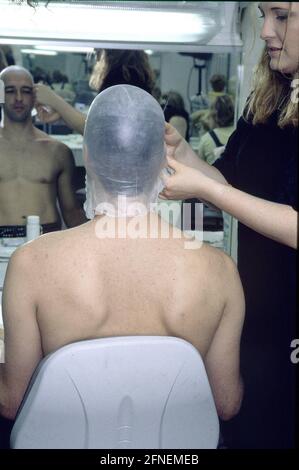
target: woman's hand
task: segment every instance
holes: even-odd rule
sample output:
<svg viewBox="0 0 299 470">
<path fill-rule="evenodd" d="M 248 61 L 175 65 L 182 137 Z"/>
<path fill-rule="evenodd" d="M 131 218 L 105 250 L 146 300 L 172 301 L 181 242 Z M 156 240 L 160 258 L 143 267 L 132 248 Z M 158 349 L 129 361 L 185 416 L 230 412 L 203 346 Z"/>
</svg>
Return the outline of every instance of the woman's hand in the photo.
<svg viewBox="0 0 299 470">
<path fill-rule="evenodd" d="M 62 119 L 69 128 L 74 129 L 78 133 L 83 135 L 84 131 L 86 116 L 69 104 L 61 97 L 54 92 L 51 88 L 42 84 L 38 84 L 35 86 L 36 106 L 40 119 L 44 122 L 49 123 L 53 122 L 60 118 Z M 50 109 L 47 109 L 49 105 Z"/>
<path fill-rule="evenodd" d="M 198 154 L 195 153 L 191 147 L 186 141 L 179 133 L 174 127 L 167 123 L 166 122 L 165 129 L 165 141 L 167 152 L 166 151 L 167 156 L 187 166 L 200 172 L 201 177 L 205 176 L 213 180 L 223 184 L 228 184 L 226 180 L 223 176 L 218 170 L 201 159 Z"/>
<path fill-rule="evenodd" d="M 162 174 L 161 177 L 165 186 L 163 190 L 158 196 L 162 199 L 168 199 L 183 200 L 193 198 L 206 199 L 209 192 L 209 188 L 214 182 L 213 180 L 202 173 L 202 172 L 187 166 L 179 162 L 168 156 L 167 158 L 168 168 L 174 169 L 174 173 L 168 176 Z"/>
<path fill-rule="evenodd" d="M 39 83 L 34 86 L 35 98 L 37 104 L 40 104 L 52 107 L 52 108 L 56 110 L 55 105 L 57 99 L 57 95 L 49 86 Z"/>
<path fill-rule="evenodd" d="M 35 98 L 35 107 L 37 111 L 37 115 L 40 121 L 44 123 L 51 123 L 55 122 L 61 118 L 60 114 L 56 110 L 56 102 L 58 97 L 54 91 L 50 87 L 40 83 L 39 83 L 34 86 Z"/>
<path fill-rule="evenodd" d="M 40 104 L 36 104 L 35 107 L 37 111 L 37 115 L 39 119 L 42 123 L 48 123 L 50 124 L 55 122 L 61 118 L 60 114 L 53 110 Z"/>
<path fill-rule="evenodd" d="M 168 123 L 165 123 L 165 140 L 167 152 L 167 156 L 188 165 L 191 166 L 189 160 L 190 155 L 198 161 L 198 157 L 195 153 L 190 146 L 182 136 L 173 126 Z"/>
</svg>

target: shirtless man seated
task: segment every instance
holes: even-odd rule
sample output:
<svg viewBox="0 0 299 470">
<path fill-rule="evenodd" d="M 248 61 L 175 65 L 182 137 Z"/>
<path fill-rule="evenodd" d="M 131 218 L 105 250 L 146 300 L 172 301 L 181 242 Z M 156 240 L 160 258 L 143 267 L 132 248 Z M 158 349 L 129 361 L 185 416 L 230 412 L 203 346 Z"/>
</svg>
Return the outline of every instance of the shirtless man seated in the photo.
<svg viewBox="0 0 299 470">
<path fill-rule="evenodd" d="M 242 382 L 239 370 L 239 345 L 244 316 L 244 302 L 243 291 L 237 269 L 232 259 L 218 249 L 199 243 L 191 249 L 186 249 L 186 239 L 180 230 L 169 225 L 154 212 L 149 210 L 149 203 L 156 201 L 159 190 L 155 191 L 162 167 L 166 167 L 163 112 L 154 98 L 141 89 L 126 85 L 117 85 L 106 90 L 97 96 L 90 109 L 85 130 L 85 160 L 88 178 L 86 211 L 90 221 L 76 228 L 47 234 L 18 248 L 11 257 L 6 276 L 3 295 L 3 314 L 5 338 L 5 364 L 0 364 L 0 413 L 7 418 L 14 418 L 34 369 L 44 356 L 70 343 L 95 338 L 132 335 L 158 335 L 179 337 L 189 342 L 200 352 L 205 364 L 219 416 L 226 421 L 238 412 L 242 398 Z M 134 226 L 143 237 L 132 236 Z"/>
<path fill-rule="evenodd" d="M 44 232 L 61 229 L 60 217 L 56 203 L 57 197 L 64 220 L 68 228 L 86 222 L 84 212 L 77 201 L 73 190 L 72 181 L 74 169 L 74 158 L 69 148 L 33 126 L 31 115 L 34 104 L 33 80 L 31 74 L 24 68 L 17 66 L 9 66 L 0 73 L 0 78 L 5 84 L 5 102 L 3 106 L 4 118 L 4 127 L 0 129 L 0 237 L 25 236 L 26 216 L 31 215 L 39 215 Z"/>
</svg>

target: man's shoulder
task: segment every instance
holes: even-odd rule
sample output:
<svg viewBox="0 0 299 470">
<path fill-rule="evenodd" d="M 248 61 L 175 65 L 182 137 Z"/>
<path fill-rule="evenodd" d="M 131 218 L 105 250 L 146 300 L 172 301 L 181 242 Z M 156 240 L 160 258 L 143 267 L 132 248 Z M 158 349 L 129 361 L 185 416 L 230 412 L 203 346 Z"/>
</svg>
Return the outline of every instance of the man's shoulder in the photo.
<svg viewBox="0 0 299 470">
<path fill-rule="evenodd" d="M 40 143 L 45 144 L 54 152 L 66 153 L 70 153 L 71 151 L 67 145 L 62 142 L 61 142 L 54 138 L 50 135 L 36 128 L 35 129 L 35 139 L 37 143 Z"/>
<path fill-rule="evenodd" d="M 46 252 L 51 249 L 57 247 L 57 248 L 65 242 L 67 242 L 72 237 L 73 233 L 77 227 L 73 229 L 69 229 L 49 232 L 40 236 L 36 239 L 22 246 L 27 249 L 37 253 L 42 252 Z"/>
<path fill-rule="evenodd" d="M 197 265 L 201 265 L 204 269 L 208 268 L 209 272 L 215 276 L 219 276 L 221 277 L 237 268 L 232 258 L 223 251 L 208 244 L 203 242 L 199 249 L 190 250 L 192 254 L 193 260 Z"/>
<path fill-rule="evenodd" d="M 28 273 L 28 275 L 32 276 L 34 269 L 34 264 L 35 254 L 32 250 L 30 243 L 25 243 L 25 244 L 17 248 L 13 253 L 10 258 L 8 266 L 8 270 L 17 271 L 23 275 Z"/>
<path fill-rule="evenodd" d="M 55 251 L 53 250 L 54 242 L 52 233 L 43 235 L 37 239 L 26 243 L 16 249 L 10 258 L 6 274 L 7 282 L 21 282 L 31 286 L 29 291 L 36 292 L 44 288 L 44 283 L 46 283 L 46 276 L 48 272 L 56 273 L 58 265 L 58 259 L 61 259 L 61 254 L 55 257 Z M 41 239 L 45 236 L 44 240 Z M 48 238 L 47 235 L 51 235 Z M 41 277 L 41 271 L 43 274 Z"/>
<path fill-rule="evenodd" d="M 231 271 L 235 271 L 233 270 L 237 269 L 236 264 L 232 257 L 227 254 L 222 250 L 218 248 L 208 245 L 210 256 L 211 256 L 211 252 L 214 260 L 218 265 L 219 269 L 220 269 L 224 272 Z"/>
<path fill-rule="evenodd" d="M 50 261 L 50 260 L 55 258 L 55 253 L 60 251 L 64 253 L 68 250 L 64 249 L 67 244 L 70 245 L 69 240 L 70 236 L 69 231 L 73 229 L 65 230 L 52 232 L 42 235 L 36 239 L 25 243 L 23 245 L 16 249 L 10 259 L 10 264 L 12 264 L 18 269 L 24 269 L 31 273 L 41 269 L 41 266 L 46 266 Z"/>
</svg>

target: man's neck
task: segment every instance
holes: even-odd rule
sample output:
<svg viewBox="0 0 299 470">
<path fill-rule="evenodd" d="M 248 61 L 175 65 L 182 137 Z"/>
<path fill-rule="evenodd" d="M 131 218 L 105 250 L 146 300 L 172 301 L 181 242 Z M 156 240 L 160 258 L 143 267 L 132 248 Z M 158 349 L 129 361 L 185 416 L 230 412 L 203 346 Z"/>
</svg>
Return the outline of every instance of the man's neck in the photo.
<svg viewBox="0 0 299 470">
<path fill-rule="evenodd" d="M 95 235 L 100 239 L 104 238 L 119 239 L 132 239 L 145 238 L 149 239 L 166 238 L 175 238 L 172 233 L 178 230 L 162 218 L 160 215 L 153 211 L 148 211 L 147 213 L 139 216 L 131 217 L 110 217 L 103 214 L 102 215 L 96 214 L 93 220 L 92 224 Z"/>
<path fill-rule="evenodd" d="M 2 129 L 2 134 L 6 139 L 14 141 L 24 141 L 32 138 L 35 132 L 35 129 L 32 123 L 31 118 L 24 122 L 18 122 L 12 121 L 4 115 L 4 125 Z"/>
</svg>

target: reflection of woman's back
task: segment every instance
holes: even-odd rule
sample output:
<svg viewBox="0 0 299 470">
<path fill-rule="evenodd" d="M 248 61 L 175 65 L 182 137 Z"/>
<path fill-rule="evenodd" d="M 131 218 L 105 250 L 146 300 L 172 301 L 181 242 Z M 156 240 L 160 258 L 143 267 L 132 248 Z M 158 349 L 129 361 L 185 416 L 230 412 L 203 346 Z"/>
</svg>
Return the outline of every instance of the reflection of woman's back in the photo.
<svg viewBox="0 0 299 470">
<path fill-rule="evenodd" d="M 209 164 L 213 164 L 216 159 L 215 150 L 218 147 L 225 146 L 234 129 L 234 105 L 232 100 L 227 94 L 216 98 L 210 108 L 210 113 L 212 121 L 215 123 L 215 127 L 211 130 L 207 132 L 201 137 L 198 150 L 199 156 Z"/>
<path fill-rule="evenodd" d="M 183 99 L 180 94 L 174 91 L 170 91 L 163 95 L 161 103 L 164 113 L 165 121 L 170 123 L 174 127 L 175 127 L 186 140 L 189 141 L 189 115 L 185 108 Z"/>
<path fill-rule="evenodd" d="M 147 55 L 144 51 L 130 50 L 114 50 L 106 49 L 101 51 L 99 58 L 94 67 L 94 69 L 89 82 L 91 87 L 99 93 L 105 89 L 115 85 L 124 84 L 132 85 L 141 88 L 151 94 L 154 86 L 154 75 L 149 63 Z"/>
<path fill-rule="evenodd" d="M 142 89 L 151 94 L 154 87 L 154 75 L 149 63 L 147 54 L 143 51 L 133 50 L 104 49 L 98 52 L 97 62 L 95 63 L 92 74 L 90 78 L 89 84 L 92 89 L 99 93 L 112 86 L 124 84 L 135 86 Z M 78 183 L 81 188 L 85 188 L 85 169 L 82 167 L 77 167 L 76 172 L 79 181 Z"/>
</svg>

